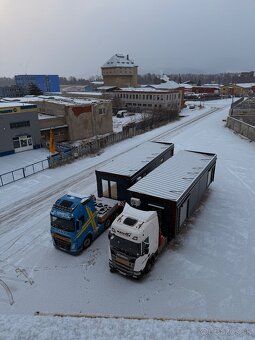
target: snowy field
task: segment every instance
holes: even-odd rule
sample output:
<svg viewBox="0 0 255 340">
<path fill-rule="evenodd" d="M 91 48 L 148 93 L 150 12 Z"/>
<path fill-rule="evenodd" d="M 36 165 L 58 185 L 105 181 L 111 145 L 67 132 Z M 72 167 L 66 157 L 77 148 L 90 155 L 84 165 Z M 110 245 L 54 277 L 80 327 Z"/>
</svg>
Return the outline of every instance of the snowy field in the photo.
<svg viewBox="0 0 255 340">
<path fill-rule="evenodd" d="M 10 289 L 9 294 L 0 286 L 0 330 L 10 335 L 10 323 L 14 330 L 13 337 L 18 340 L 23 328 L 33 337 L 44 338 L 81 338 L 82 330 L 89 332 L 88 338 L 108 338 L 159 339 L 168 336 L 176 339 L 217 338 L 245 339 L 255 336 L 254 324 L 206 324 L 203 334 L 204 324 L 172 321 L 129 320 L 101 319 L 69 319 L 32 316 L 35 312 L 46 313 L 82 314 L 108 316 L 191 319 L 235 320 L 249 321 L 255 319 L 255 266 L 253 257 L 255 253 L 254 203 L 255 199 L 255 144 L 235 134 L 224 126 L 231 100 L 205 102 L 205 108 L 198 110 L 183 109 L 182 114 L 186 116 L 179 121 L 109 147 L 99 156 L 85 158 L 57 169 L 50 169 L 1 188 L 0 213 L 0 277 Z M 199 208 L 189 221 L 185 230 L 164 252 L 149 275 L 139 282 L 108 272 L 108 239 L 106 233 L 100 236 L 87 251 L 76 257 L 64 253 L 55 249 L 52 244 L 50 233 L 49 212 L 53 203 L 63 192 L 80 190 L 96 194 L 95 168 L 135 146 L 152 139 L 175 143 L 175 153 L 183 149 L 214 152 L 218 155 L 215 180 L 203 200 Z M 187 126 L 183 124 L 206 112 L 213 112 Z M 0 158 L 0 173 L 7 157 Z M 15 167 L 15 154 L 12 161 L 10 156 L 9 167 Z M 10 305 L 11 295 L 14 303 Z M 182 125 L 181 129 L 172 129 Z M 234 333 L 226 334 L 227 330 Z M 66 321 L 66 326 L 60 326 Z"/>
</svg>

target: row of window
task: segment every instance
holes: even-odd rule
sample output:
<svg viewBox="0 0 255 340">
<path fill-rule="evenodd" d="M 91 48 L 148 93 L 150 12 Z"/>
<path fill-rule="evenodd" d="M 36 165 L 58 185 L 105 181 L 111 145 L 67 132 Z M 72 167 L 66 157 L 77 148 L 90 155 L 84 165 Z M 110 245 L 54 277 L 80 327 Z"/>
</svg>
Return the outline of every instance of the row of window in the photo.
<svg viewBox="0 0 255 340">
<path fill-rule="evenodd" d="M 110 74 L 113 75 L 123 74 L 127 74 L 131 75 L 133 73 L 132 70 L 133 69 L 128 68 L 130 69 L 124 68 L 122 69 L 121 67 L 120 69 L 114 70 L 104 70 L 103 74 L 106 75 Z"/>
<path fill-rule="evenodd" d="M 18 122 L 10 123 L 10 128 L 13 129 L 24 127 L 30 126 L 30 121 L 20 121 L 22 122 Z"/>
<path fill-rule="evenodd" d="M 125 99 L 129 99 L 148 100 L 152 100 L 156 101 L 161 100 L 175 100 L 180 98 L 180 94 L 178 93 L 169 94 L 165 95 L 158 95 L 140 94 L 132 94 L 118 93 L 117 96 L 118 98 Z"/>
<path fill-rule="evenodd" d="M 138 103 L 126 103 L 127 106 L 139 107 L 143 106 L 141 107 L 156 107 L 154 108 L 158 107 L 160 108 L 163 106 L 160 104 L 146 104 L 142 103 L 144 104 Z M 174 104 L 168 104 L 167 107 L 170 107 Z M 164 107 L 166 107 L 165 105 Z M 176 103 L 175 104 L 176 106 Z"/>
</svg>

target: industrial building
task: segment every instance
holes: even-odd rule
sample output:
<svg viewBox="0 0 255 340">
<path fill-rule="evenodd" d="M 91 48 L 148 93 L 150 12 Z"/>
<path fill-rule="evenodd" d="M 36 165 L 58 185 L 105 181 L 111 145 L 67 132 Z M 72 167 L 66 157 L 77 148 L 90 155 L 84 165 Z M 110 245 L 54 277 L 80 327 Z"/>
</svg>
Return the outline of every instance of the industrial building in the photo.
<svg viewBox="0 0 255 340">
<path fill-rule="evenodd" d="M 28 131 L 27 135 L 33 137 L 33 145 L 29 144 L 31 148 L 41 146 L 48 146 L 50 135 L 50 131 L 52 128 L 54 140 L 57 143 L 67 141 L 75 141 L 82 140 L 110 133 L 113 131 L 112 120 L 112 104 L 110 100 L 84 99 L 71 98 L 58 96 L 29 96 L 31 97 L 15 98 L 16 102 L 11 99 L 5 98 L 0 104 L 0 129 L 7 129 L 8 121 L 12 122 L 11 117 L 20 122 L 29 122 L 26 126 L 22 123 L 19 127 L 19 132 Z M 0 140 L 1 148 L 0 152 L 3 155 L 19 151 L 28 150 L 24 148 L 25 143 L 22 143 L 22 148 L 13 148 L 12 143 L 4 134 L 0 134 Z M 8 131 L 8 136 L 14 135 Z M 21 127 L 26 127 L 26 129 L 21 130 Z M 13 115 L 9 118 L 8 113 Z M 32 116 L 31 109 L 34 114 Z"/>
<path fill-rule="evenodd" d="M 174 144 L 168 143 L 146 142 L 117 157 L 101 168 L 96 171 L 98 194 L 99 197 L 106 197 L 121 200 L 126 200 L 128 188 L 153 170 L 172 156 L 174 152 Z"/>
<path fill-rule="evenodd" d="M 137 87 L 137 80 L 138 66 L 134 62 L 134 61 L 129 58 L 129 55 L 125 56 L 122 54 L 115 54 L 101 67 L 103 80 L 105 86 L 129 87 Z"/>
<path fill-rule="evenodd" d="M 145 177 L 128 189 L 131 205 L 139 209 L 147 211 L 156 210 L 158 215 L 161 226 L 162 234 L 169 240 L 173 238 L 180 232 L 184 222 L 192 213 L 196 208 L 201 198 L 214 179 L 216 160 L 216 154 L 189 151 L 180 151 Z"/>
<path fill-rule="evenodd" d="M 147 87 L 142 88 L 127 88 L 117 89 L 113 91 L 116 98 L 120 99 L 122 108 L 126 107 L 130 111 L 142 112 L 145 111 L 150 111 L 154 109 L 167 109 L 171 110 L 173 109 L 179 111 L 181 110 L 183 103 L 183 89 L 178 87 L 173 89 L 164 90 Z"/>
<path fill-rule="evenodd" d="M 0 89 L 0 98 L 8 97 L 11 98 L 19 97 L 23 95 L 23 91 L 22 90 L 19 86 L 15 85 L 10 85 L 12 86 L 1 86 Z"/>
<path fill-rule="evenodd" d="M 24 95 L 29 94 L 29 89 L 31 85 L 32 84 L 36 85 L 42 92 L 42 93 L 46 93 L 48 92 L 53 93 L 60 92 L 60 88 L 59 77 L 58 75 L 29 75 L 25 74 L 27 75 L 15 75 L 15 79 L 16 85 L 20 87 L 23 91 Z"/>
<path fill-rule="evenodd" d="M 1 102 L 0 105 L 0 156 L 11 154 L 17 152 L 24 151 L 40 147 L 41 142 L 40 133 L 39 123 L 38 118 L 38 112 L 37 105 L 33 104 L 26 104 L 18 102 L 5 103 Z"/>
</svg>

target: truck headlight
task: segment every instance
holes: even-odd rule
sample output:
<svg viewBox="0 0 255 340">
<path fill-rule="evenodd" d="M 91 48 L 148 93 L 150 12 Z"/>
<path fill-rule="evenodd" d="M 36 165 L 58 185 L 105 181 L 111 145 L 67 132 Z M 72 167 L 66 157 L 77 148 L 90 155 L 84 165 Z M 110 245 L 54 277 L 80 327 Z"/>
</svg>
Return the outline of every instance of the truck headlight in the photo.
<svg viewBox="0 0 255 340">
<path fill-rule="evenodd" d="M 72 243 L 71 248 L 71 250 L 75 250 L 76 248 L 76 243 Z"/>
</svg>

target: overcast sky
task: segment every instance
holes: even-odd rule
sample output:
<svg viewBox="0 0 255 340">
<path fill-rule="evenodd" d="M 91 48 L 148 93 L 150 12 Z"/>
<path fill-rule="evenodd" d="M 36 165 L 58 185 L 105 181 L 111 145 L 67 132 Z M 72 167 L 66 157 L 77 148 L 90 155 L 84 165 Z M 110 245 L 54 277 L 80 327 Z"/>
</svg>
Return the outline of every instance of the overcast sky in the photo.
<svg viewBox="0 0 255 340">
<path fill-rule="evenodd" d="M 17 74 L 57 74 L 64 76 L 89 77 L 101 73 L 101 66 L 115 53 L 129 54 L 139 67 L 138 72 L 143 73 L 151 72 L 156 73 L 215 72 L 242 71 L 255 70 L 255 0 L 69 0 L 0 0 L 0 76 L 13 76 Z"/>
</svg>

